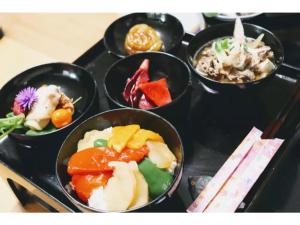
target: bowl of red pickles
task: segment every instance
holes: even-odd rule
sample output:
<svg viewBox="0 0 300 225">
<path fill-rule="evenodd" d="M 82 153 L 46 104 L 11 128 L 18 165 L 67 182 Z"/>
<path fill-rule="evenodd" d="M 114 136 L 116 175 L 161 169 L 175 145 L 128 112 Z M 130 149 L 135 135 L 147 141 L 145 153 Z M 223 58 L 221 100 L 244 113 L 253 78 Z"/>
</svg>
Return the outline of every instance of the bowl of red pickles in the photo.
<svg viewBox="0 0 300 225">
<path fill-rule="evenodd" d="M 56 176 L 66 196 L 82 211 L 97 212 L 153 211 L 158 206 L 172 197 L 180 181 L 182 173 L 184 152 L 180 137 L 173 125 L 160 116 L 145 110 L 125 108 L 107 111 L 96 115 L 86 120 L 72 131 L 61 146 L 56 163 Z"/>
<path fill-rule="evenodd" d="M 128 107 L 151 111 L 162 116 L 172 122 L 185 118 L 189 108 L 190 104 L 191 76 L 189 68 L 186 63 L 177 57 L 164 52 L 149 52 L 145 53 L 141 53 L 129 56 L 114 63 L 107 71 L 104 82 L 104 90 L 109 104 L 111 108 L 121 108 Z"/>
</svg>

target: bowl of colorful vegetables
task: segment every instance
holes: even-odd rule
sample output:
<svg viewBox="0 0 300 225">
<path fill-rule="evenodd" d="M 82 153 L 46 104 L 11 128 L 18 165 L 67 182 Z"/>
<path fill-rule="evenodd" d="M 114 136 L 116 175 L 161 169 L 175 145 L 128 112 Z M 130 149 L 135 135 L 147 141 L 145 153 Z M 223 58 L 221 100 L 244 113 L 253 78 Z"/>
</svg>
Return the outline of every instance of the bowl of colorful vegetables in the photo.
<svg viewBox="0 0 300 225">
<path fill-rule="evenodd" d="M 104 82 L 104 90 L 110 106 L 112 108 L 118 108 L 131 107 L 154 112 L 166 118 L 172 122 L 178 121 L 186 117 L 190 103 L 191 81 L 191 76 L 189 68 L 186 63 L 177 57 L 167 53 L 157 52 L 150 52 L 146 53 L 140 53 L 129 56 L 114 63 L 107 71 Z"/>
<path fill-rule="evenodd" d="M 151 211 L 162 202 L 167 202 L 173 195 L 180 181 L 182 173 L 184 152 L 180 137 L 175 128 L 166 120 L 152 112 L 136 109 L 117 109 L 101 113 L 86 120 L 72 131 L 61 146 L 56 163 L 56 172 L 57 178 L 65 194 L 81 211 L 94 212 L 117 212 L 140 211 Z"/>
<path fill-rule="evenodd" d="M 51 63 L 34 67 L 23 72 L 12 79 L 8 83 L 4 85 L 0 92 L 1 105 L 0 108 L 0 139 L 10 136 L 17 141 L 17 143 L 30 148 L 39 147 L 45 148 L 45 142 L 48 146 L 61 143 L 59 143 L 81 119 L 88 115 L 96 98 L 97 90 L 95 81 L 87 71 L 82 68 L 75 65 L 64 63 Z"/>
</svg>

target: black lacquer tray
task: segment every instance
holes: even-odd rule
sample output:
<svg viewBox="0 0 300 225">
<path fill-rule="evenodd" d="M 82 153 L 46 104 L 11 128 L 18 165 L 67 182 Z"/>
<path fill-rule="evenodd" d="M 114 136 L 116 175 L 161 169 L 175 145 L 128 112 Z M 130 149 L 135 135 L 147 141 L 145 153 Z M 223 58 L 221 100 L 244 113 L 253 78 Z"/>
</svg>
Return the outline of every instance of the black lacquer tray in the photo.
<svg viewBox="0 0 300 225">
<path fill-rule="evenodd" d="M 175 197 L 155 211 L 164 212 L 184 212 L 192 201 L 192 197 L 189 189 L 188 178 L 200 176 L 213 176 L 254 125 L 261 130 L 266 129 L 288 103 L 295 90 L 298 73 L 288 68 L 283 66 L 273 80 L 267 85 L 256 90 L 236 95 L 227 96 L 212 93 L 206 90 L 197 78 L 193 77 L 193 86 L 192 103 L 190 111 L 189 123 L 184 129 L 180 129 L 185 149 L 185 160 L 183 177 Z M 300 192 L 296 189 L 300 181 L 300 175 L 297 170 L 300 160 L 299 144 L 300 128 L 299 124 L 300 118 L 300 105 L 296 103 L 285 122 L 276 133 L 277 137 L 287 139 L 245 199 L 242 207 L 237 211 L 271 211 L 300 211 Z M 65 211 L 73 212 L 78 210 L 64 195 L 58 184 L 55 175 L 55 157 L 45 155 L 42 148 L 37 151 L 19 148 L 10 138 L 6 138 L 0 142 L 0 174 L 9 184 L 21 202 L 25 204 L 30 201 L 35 201 L 41 204 L 51 211 Z M 102 39 L 74 62 L 88 69 L 98 82 L 100 108 L 96 113 L 109 109 L 102 87 L 104 75 L 108 67 L 118 59 L 106 51 Z M 185 48 L 192 36 L 186 33 L 181 47 L 175 55 L 185 60 Z M 273 18 L 263 17 L 255 23 L 263 26 L 265 22 Z M 274 32 L 278 31 L 284 38 L 289 34 L 290 30 L 281 31 L 274 28 Z M 293 61 L 295 57 L 286 52 L 289 60 Z M 292 26 L 292 30 L 299 29 Z M 296 50 L 291 48 L 291 52 Z"/>
</svg>

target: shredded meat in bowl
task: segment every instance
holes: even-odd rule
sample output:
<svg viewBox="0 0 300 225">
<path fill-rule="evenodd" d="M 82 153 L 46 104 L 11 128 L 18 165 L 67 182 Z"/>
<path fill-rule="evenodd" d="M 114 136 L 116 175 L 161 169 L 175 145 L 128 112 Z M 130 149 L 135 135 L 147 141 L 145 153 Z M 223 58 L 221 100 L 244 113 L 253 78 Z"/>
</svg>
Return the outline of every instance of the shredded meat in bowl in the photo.
<svg viewBox="0 0 300 225">
<path fill-rule="evenodd" d="M 195 58 L 195 69 L 211 79 L 224 83 L 243 83 L 260 79 L 270 74 L 275 69 L 274 60 L 274 54 L 270 47 L 268 46 L 262 41 L 264 34 L 262 34 L 256 39 L 245 37 L 243 27 L 241 22 L 238 18 L 236 21 L 234 33 L 233 37 L 224 37 L 213 40 L 208 43 L 202 48 L 199 51 Z"/>
</svg>

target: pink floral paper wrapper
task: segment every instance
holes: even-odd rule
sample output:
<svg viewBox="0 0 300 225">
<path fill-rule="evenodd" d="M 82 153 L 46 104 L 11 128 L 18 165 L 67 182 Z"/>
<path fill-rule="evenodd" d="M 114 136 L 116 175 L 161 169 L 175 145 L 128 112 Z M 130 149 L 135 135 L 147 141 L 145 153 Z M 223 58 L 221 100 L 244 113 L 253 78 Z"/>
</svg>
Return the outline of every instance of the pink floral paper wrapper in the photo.
<svg viewBox="0 0 300 225">
<path fill-rule="evenodd" d="M 246 156 L 256 141 L 260 140 L 260 136 L 263 135 L 261 131 L 254 127 L 244 139 L 240 145 L 236 149 L 212 179 L 207 185 L 205 189 L 201 192 L 197 199 L 193 202 L 187 210 L 187 212 L 203 212 L 217 194 L 225 183 L 231 176 L 237 168 L 241 162 Z"/>
<path fill-rule="evenodd" d="M 241 163 L 237 169 L 230 178 L 225 184 L 217 195 L 204 211 L 205 212 L 234 212 L 250 190 L 251 188 L 264 170 L 283 142 L 283 140 L 279 139 L 273 139 L 271 140 L 268 139 L 264 140 L 260 140 L 256 142 L 247 156 Z"/>
</svg>

